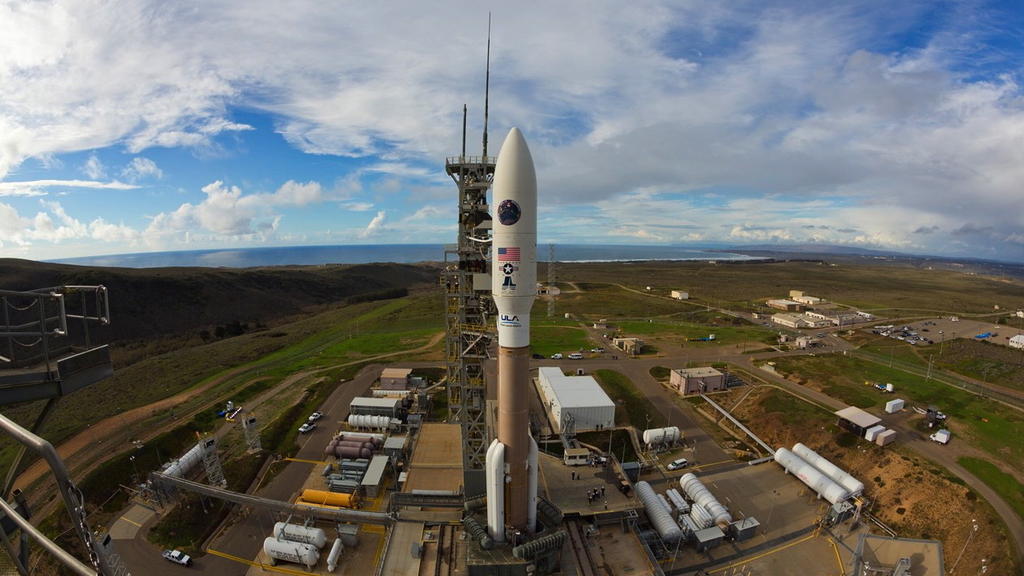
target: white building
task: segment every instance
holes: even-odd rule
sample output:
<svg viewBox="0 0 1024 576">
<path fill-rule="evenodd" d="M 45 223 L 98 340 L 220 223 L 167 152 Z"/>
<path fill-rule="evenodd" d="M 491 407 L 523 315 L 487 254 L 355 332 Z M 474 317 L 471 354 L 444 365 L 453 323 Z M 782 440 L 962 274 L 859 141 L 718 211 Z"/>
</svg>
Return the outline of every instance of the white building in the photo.
<svg viewBox="0 0 1024 576">
<path fill-rule="evenodd" d="M 780 313 L 772 315 L 772 322 L 784 326 L 792 328 L 802 328 L 808 326 L 803 316 L 795 314 Z"/>
<path fill-rule="evenodd" d="M 599 428 L 610 428 L 614 426 L 615 414 L 615 405 L 592 376 L 565 376 L 559 367 L 540 367 L 538 373 L 538 382 L 544 398 L 546 406 L 550 411 L 556 428 L 560 431 L 567 414 L 573 415 L 575 431 L 593 430 Z"/>
<path fill-rule="evenodd" d="M 821 298 L 805 295 L 798 296 L 793 296 L 790 298 L 794 301 L 802 304 L 811 306 L 819 304 L 823 301 Z"/>
<path fill-rule="evenodd" d="M 1009 339 L 1009 347 L 1019 349 L 1024 349 L 1024 334 L 1019 334 Z"/>
<path fill-rule="evenodd" d="M 684 300 L 690 299 L 688 292 L 676 290 L 672 290 L 671 293 L 671 297 L 675 299 Z"/>
</svg>

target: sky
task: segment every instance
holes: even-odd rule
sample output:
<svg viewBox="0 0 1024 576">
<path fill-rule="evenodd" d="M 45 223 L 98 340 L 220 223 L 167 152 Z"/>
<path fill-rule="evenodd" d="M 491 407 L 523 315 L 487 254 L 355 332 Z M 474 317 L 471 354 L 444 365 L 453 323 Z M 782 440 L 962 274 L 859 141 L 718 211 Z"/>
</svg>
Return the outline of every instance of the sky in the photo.
<svg viewBox="0 0 1024 576">
<path fill-rule="evenodd" d="M 493 14 L 489 129 L 492 156 L 512 125 L 523 130 L 538 168 L 539 241 L 558 243 L 735 245 L 820 243 L 924 254 L 1024 261 L 1024 4 L 1010 2 L 902 1 L 855 2 L 767 1 L 501 2 L 29 1 L 0 0 L 0 256 L 42 260 L 137 252 L 294 245 L 454 243 L 457 190 L 444 171 L 444 157 L 460 154 L 463 104 L 469 105 L 469 154 L 480 154 L 488 12 Z"/>
</svg>

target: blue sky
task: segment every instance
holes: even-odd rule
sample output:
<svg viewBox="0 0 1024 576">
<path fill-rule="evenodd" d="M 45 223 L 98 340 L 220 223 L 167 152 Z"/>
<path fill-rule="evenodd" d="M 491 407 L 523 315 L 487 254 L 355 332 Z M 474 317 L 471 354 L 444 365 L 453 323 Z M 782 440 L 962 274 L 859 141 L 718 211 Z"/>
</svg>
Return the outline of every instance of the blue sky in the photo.
<svg viewBox="0 0 1024 576">
<path fill-rule="evenodd" d="M 444 156 L 460 152 L 462 103 L 470 105 L 469 153 L 479 153 L 487 13 L 493 11 L 491 153 L 513 124 L 525 132 L 538 166 L 541 242 L 699 244 L 828 243 L 908 252 L 1024 261 L 1024 7 L 1018 2 L 580 2 L 505 4 L 447 2 L 337 3 L 213 2 L 0 2 L 0 256 L 43 259 L 145 251 L 312 244 L 451 243 L 455 232 L 455 188 L 443 171 Z"/>
</svg>

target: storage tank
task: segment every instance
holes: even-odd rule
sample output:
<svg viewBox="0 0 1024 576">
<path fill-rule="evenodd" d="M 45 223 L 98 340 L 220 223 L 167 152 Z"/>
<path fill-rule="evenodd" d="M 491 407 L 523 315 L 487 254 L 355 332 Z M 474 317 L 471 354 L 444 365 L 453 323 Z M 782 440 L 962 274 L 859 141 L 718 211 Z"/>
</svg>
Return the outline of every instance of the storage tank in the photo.
<svg viewBox="0 0 1024 576">
<path fill-rule="evenodd" d="M 691 500 L 705 508 L 719 527 L 725 529 L 732 520 L 731 514 L 727 510 L 710 492 L 693 473 L 686 473 L 680 479 L 680 485 L 683 491 Z"/>
<path fill-rule="evenodd" d="M 368 449 L 351 446 L 339 446 L 335 448 L 335 455 L 339 458 L 369 458 L 372 456 L 372 452 Z"/>
<path fill-rule="evenodd" d="M 163 474 L 174 477 L 182 477 L 186 474 L 198 463 L 205 457 L 205 441 L 200 441 L 180 458 L 172 461 L 164 468 Z"/>
<path fill-rule="evenodd" d="M 678 526 L 657 496 L 650 484 L 645 481 L 641 481 L 636 484 L 636 491 L 642 502 L 652 524 L 663 541 L 674 544 L 682 537 L 682 532 Z"/>
<path fill-rule="evenodd" d="M 369 441 L 349 440 L 343 440 L 336 443 L 336 447 L 345 446 L 362 448 L 366 448 L 372 451 L 375 449 L 375 444 Z"/>
<path fill-rule="evenodd" d="M 308 527 L 301 525 L 282 522 L 277 522 L 274 526 L 274 535 L 277 539 L 310 544 L 319 549 L 323 548 L 326 544 L 327 538 L 325 531 L 322 529 L 314 527 Z"/>
<path fill-rule="evenodd" d="M 348 421 L 349 425 L 356 428 L 377 429 L 384 430 L 389 429 L 392 425 L 392 419 L 388 416 L 362 415 L 353 414 L 349 416 Z"/>
<path fill-rule="evenodd" d="M 820 496 L 833 504 L 846 500 L 849 496 L 848 492 L 840 485 L 826 476 L 816 468 L 792 452 L 784 448 L 780 448 L 775 452 L 774 459 L 781 465 L 787 473 L 792 473 Z"/>
<path fill-rule="evenodd" d="M 270 557 L 272 565 L 276 565 L 278 561 L 284 561 L 304 565 L 311 571 L 317 563 L 319 559 L 319 553 L 316 547 L 306 543 L 278 540 L 273 537 L 267 537 L 264 541 L 263 550 Z"/>
<path fill-rule="evenodd" d="M 301 504 L 312 505 L 323 505 L 348 508 L 355 508 L 358 501 L 356 494 L 336 493 L 327 491 L 311 489 L 304 489 L 300 497 Z"/>
<path fill-rule="evenodd" d="M 364 432 L 347 431 L 340 434 L 335 438 L 339 440 L 366 440 L 374 442 L 375 445 L 379 446 L 383 445 L 385 438 L 383 434 Z"/>
<path fill-rule="evenodd" d="M 650 445 L 664 443 L 672 443 L 678 441 L 680 437 L 680 431 L 678 427 L 671 427 L 648 429 L 643 432 L 643 440 L 646 445 Z"/>
<path fill-rule="evenodd" d="M 828 460 L 801 443 L 796 443 L 793 448 L 793 452 L 808 463 L 816 468 L 832 480 L 844 488 L 849 494 L 849 496 L 856 496 L 862 493 L 864 488 L 864 484 L 856 479 L 851 475 L 833 464 Z"/>
</svg>

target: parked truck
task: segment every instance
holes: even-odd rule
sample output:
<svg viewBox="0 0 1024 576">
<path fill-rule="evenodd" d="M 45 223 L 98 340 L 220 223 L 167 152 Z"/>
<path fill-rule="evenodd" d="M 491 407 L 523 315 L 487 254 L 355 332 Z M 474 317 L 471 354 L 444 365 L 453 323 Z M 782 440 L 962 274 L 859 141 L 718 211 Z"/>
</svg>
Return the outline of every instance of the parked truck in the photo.
<svg viewBox="0 0 1024 576">
<path fill-rule="evenodd" d="M 948 443 L 951 437 L 950 431 L 946 429 L 942 429 L 930 435 L 931 440 L 944 445 Z"/>
</svg>

